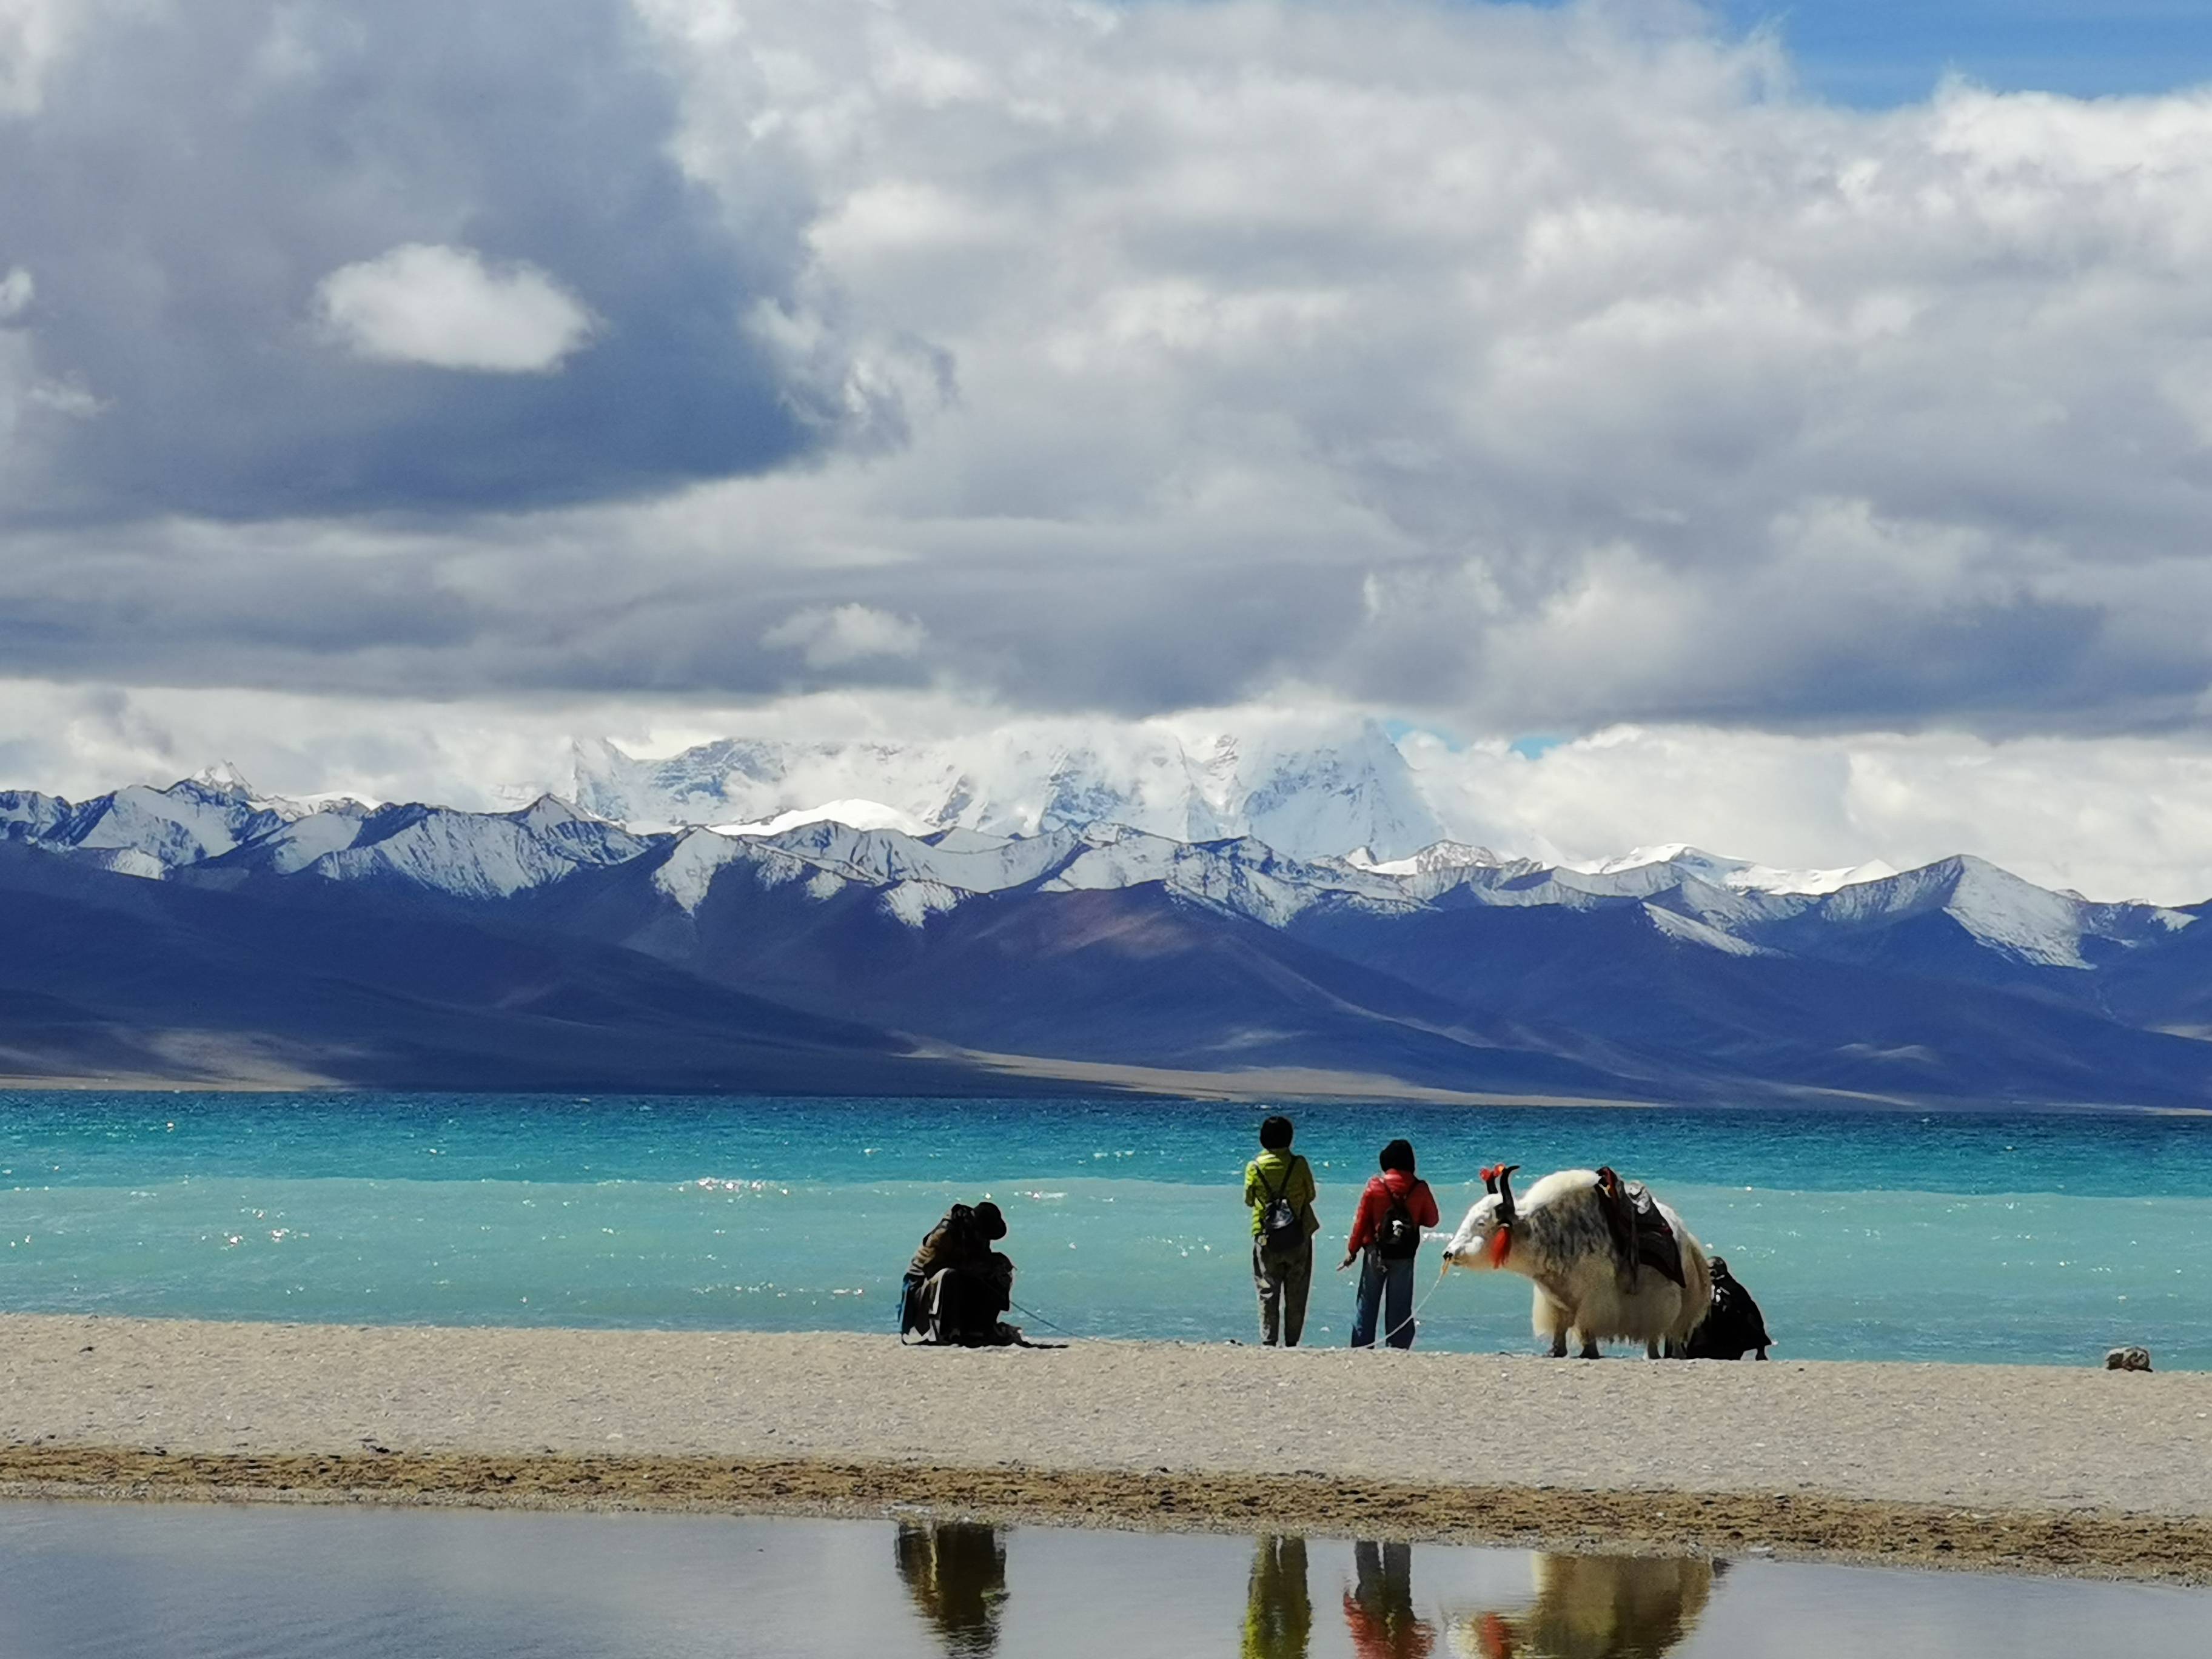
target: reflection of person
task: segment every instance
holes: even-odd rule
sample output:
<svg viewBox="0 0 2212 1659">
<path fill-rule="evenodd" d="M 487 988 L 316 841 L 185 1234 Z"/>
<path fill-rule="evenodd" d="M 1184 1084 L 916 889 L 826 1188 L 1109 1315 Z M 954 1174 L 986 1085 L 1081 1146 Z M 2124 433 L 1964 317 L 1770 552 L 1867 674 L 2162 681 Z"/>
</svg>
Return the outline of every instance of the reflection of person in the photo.
<svg viewBox="0 0 2212 1659">
<path fill-rule="evenodd" d="M 1410 1349 L 1415 1335 L 1413 1311 L 1413 1264 L 1424 1228 L 1437 1225 L 1440 1217 L 1432 1191 L 1416 1176 L 1414 1151 L 1406 1139 L 1390 1140 L 1379 1155 L 1380 1174 L 1370 1181 L 1362 1196 L 1340 1273 L 1358 1258 L 1361 1267 L 1350 1345 L 1356 1348 L 1373 1346 L 1380 1312 L 1385 1341 L 1394 1348 Z"/>
<path fill-rule="evenodd" d="M 1437 1641 L 1435 1627 L 1414 1614 L 1410 1583 L 1410 1546 L 1405 1543 L 1360 1541 L 1354 1544 L 1356 1583 L 1343 1597 L 1344 1612 L 1354 1653 L 1360 1659 L 1430 1659 Z"/>
<path fill-rule="evenodd" d="M 1719 1565 L 1698 1559 L 1540 1554 L 1534 1559 L 1537 1595 L 1534 1606 L 1510 1614 L 1494 1611 L 1454 1616 L 1455 1639 L 1472 1659 L 1658 1659 L 1674 1650 L 1694 1627 L 1707 1602 Z"/>
<path fill-rule="evenodd" d="M 900 1523 L 895 1546 L 896 1567 L 918 1610 L 939 1636 L 948 1656 L 988 1656 L 995 1651 L 1002 1606 L 1006 1597 L 1005 1547 L 995 1528 L 981 1524 L 955 1523 Z"/>
<path fill-rule="evenodd" d="M 921 1336 L 931 1341 L 973 1345 L 1012 1340 L 999 1317 L 1010 1309 L 1014 1268 L 1009 1258 L 990 1248 L 1008 1231 L 1002 1214 L 996 1204 L 986 1201 L 973 1207 L 957 1203 L 926 1236 L 905 1276 L 901 1319 L 902 1334 Z"/>
<path fill-rule="evenodd" d="M 1242 1659 L 1305 1659 L 1309 1650 L 1312 1611 L 1309 1591 L 1306 1547 L 1303 1538 L 1263 1537 L 1257 1540 L 1255 1560 L 1250 1577 Z"/>
<path fill-rule="evenodd" d="M 1289 1118 L 1273 1115 L 1262 1122 L 1259 1133 L 1261 1153 L 1246 1166 L 1243 1199 L 1252 1212 L 1254 1274 L 1260 1305 L 1263 1344 L 1296 1346 L 1300 1340 L 1308 1303 L 1313 1261 L 1312 1236 L 1320 1225 L 1313 1207 L 1317 1190 L 1309 1163 L 1291 1151 L 1294 1131 Z"/>
</svg>

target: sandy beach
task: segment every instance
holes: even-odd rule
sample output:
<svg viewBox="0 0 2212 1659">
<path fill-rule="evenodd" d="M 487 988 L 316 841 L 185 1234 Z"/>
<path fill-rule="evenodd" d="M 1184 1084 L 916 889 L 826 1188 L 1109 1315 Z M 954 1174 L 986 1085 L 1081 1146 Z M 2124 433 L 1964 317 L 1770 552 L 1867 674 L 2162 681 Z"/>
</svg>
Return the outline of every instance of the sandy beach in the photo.
<svg viewBox="0 0 2212 1659">
<path fill-rule="evenodd" d="M 1680 1547 L 2212 1583 L 2212 1376 L 2031 1368 L 1858 1364 L 1556 1363 L 1532 1358 L 1091 1341 L 1051 1351 L 940 1352 L 860 1335 L 363 1328 L 0 1316 L 0 1490 L 14 1495 L 312 1499 L 875 1514 L 901 1504 L 981 1516 L 1125 1526 L 1304 1531 L 1591 1548 Z"/>
</svg>

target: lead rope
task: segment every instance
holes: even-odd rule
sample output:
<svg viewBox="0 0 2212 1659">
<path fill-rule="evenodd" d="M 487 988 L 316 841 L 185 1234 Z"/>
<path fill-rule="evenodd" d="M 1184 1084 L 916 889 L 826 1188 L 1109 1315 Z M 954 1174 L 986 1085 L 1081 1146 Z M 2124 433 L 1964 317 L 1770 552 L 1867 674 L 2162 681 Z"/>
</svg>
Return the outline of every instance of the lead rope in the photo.
<svg viewBox="0 0 2212 1659">
<path fill-rule="evenodd" d="M 1387 1345 L 1389 1337 L 1400 1329 L 1413 1324 L 1422 1309 L 1441 1286 L 1449 1271 L 1449 1263 L 1440 1262 L 1438 1273 L 1436 1279 L 1419 1298 L 1406 1317 L 1381 1334 L 1377 1340 Z"/>
<path fill-rule="evenodd" d="M 1073 1337 L 1077 1334 L 1024 1304 L 1013 1300 L 1009 1297 L 1009 1306 L 1012 1309 L 1022 1312 L 1048 1328 L 1063 1335 Z"/>
</svg>

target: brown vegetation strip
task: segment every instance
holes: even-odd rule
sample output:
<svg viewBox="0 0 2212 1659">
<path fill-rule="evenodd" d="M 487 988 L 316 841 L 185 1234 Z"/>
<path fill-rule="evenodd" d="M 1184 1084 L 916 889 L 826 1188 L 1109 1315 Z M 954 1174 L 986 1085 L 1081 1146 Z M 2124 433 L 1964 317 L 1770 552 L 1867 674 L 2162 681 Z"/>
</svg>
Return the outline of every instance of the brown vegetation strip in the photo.
<svg viewBox="0 0 2212 1659">
<path fill-rule="evenodd" d="M 906 1507 L 977 1520 L 1163 1529 L 1395 1537 L 1431 1541 L 1626 1553 L 1693 1550 L 1726 1556 L 1755 1550 L 1893 1565 L 2212 1583 L 2212 1520 L 2098 1510 L 1978 1510 L 1803 1494 L 1624 1492 L 1522 1487 L 1420 1487 L 1310 1474 L 1250 1475 L 942 1467 L 896 1462 L 732 1461 L 687 1457 L 380 1453 L 315 1455 L 182 1454 L 121 1448 L 16 1444 L 0 1448 L 0 1492 L 20 1496 L 235 1501 L 284 1500 L 870 1516 Z"/>
</svg>

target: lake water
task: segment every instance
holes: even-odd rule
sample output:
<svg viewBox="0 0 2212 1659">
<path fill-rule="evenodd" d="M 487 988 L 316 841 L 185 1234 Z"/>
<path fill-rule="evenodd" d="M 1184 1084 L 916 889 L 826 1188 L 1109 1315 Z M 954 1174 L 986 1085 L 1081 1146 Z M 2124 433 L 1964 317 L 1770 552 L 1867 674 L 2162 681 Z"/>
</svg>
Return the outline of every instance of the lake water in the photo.
<svg viewBox="0 0 2212 1659">
<path fill-rule="evenodd" d="M 994 1197 L 1006 1211 L 1031 1331 L 1212 1340 L 1254 1335 L 1247 1218 L 1238 1188 L 1261 1109 L 1183 1102 L 544 1098 L 505 1096 L 115 1094 L 0 1092 L 0 1308 L 305 1321 L 889 1330 L 899 1276 L 919 1237 L 951 1200 Z M 1328 1272 L 1381 1144 L 1397 1133 L 1413 1139 L 1450 1227 L 1480 1190 L 1477 1169 L 1498 1159 L 1522 1164 L 1524 1182 L 1550 1168 L 1607 1163 L 1653 1185 L 1759 1296 L 1784 1357 L 2084 1363 L 2120 1341 L 2148 1344 L 2160 1366 L 2212 1367 L 2212 1119 L 2141 1115 L 1550 1110 L 1346 1105 L 1298 1107 L 1298 1144 L 1322 1182 L 1321 1255 L 1309 1340 L 1344 1340 L 1352 1287 Z M 1422 1346 L 1528 1349 L 1528 1286 L 1516 1278 L 1453 1275 L 1423 1305 Z"/>
<path fill-rule="evenodd" d="M 2180 1655 L 2202 1651 L 2212 1593 L 2095 1583 L 2057 1583 L 1743 1561 L 1638 1559 L 1346 1541 L 1154 1535 L 912 1522 L 232 1506 L 0 1503 L 0 1650 L 14 1659 L 685 1659 L 772 1654 L 781 1659 L 1057 1658 L 1211 1659 L 2078 1659 L 2087 1654 Z"/>
</svg>

